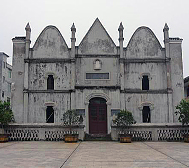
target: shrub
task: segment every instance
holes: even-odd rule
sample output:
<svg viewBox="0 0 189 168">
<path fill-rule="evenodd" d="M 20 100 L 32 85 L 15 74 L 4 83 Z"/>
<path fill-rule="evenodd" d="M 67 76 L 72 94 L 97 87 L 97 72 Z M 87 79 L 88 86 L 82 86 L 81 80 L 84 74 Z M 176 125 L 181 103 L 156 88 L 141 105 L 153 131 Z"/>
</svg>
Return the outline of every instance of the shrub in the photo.
<svg viewBox="0 0 189 168">
<path fill-rule="evenodd" d="M 127 110 L 121 110 L 118 114 L 116 119 L 112 121 L 114 122 L 113 123 L 117 126 L 121 126 L 123 127 L 130 126 L 131 124 L 135 124 L 136 122 L 134 119 L 134 118 L 131 112 Z"/>
<path fill-rule="evenodd" d="M 10 103 L 8 102 L 4 102 L 0 101 L 0 123 L 2 126 L 3 128 L 3 125 L 7 125 L 9 123 L 14 121 L 14 118 L 13 113 L 10 107 Z"/>
<path fill-rule="evenodd" d="M 62 120 L 64 125 L 66 126 L 70 126 L 79 125 L 83 123 L 83 119 L 82 115 L 79 115 L 78 112 L 77 114 L 75 110 L 67 110 L 63 115 L 63 116 Z"/>
<path fill-rule="evenodd" d="M 188 101 L 184 99 L 182 100 L 181 101 L 176 107 L 176 110 L 178 111 L 174 112 L 177 114 L 175 115 L 179 115 L 179 118 L 178 119 L 180 123 L 181 121 L 182 125 L 188 125 L 189 123 L 189 101 Z"/>
</svg>

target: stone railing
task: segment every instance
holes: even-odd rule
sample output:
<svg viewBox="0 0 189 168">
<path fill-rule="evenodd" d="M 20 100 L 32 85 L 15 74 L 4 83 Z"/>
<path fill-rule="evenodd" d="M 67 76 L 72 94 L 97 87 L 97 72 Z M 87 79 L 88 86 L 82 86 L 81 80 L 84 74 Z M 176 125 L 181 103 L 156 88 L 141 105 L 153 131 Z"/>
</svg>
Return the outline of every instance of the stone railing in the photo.
<svg viewBox="0 0 189 168">
<path fill-rule="evenodd" d="M 43 140 L 50 141 L 59 141 L 63 140 L 65 134 L 72 132 L 70 133 L 74 134 L 79 134 L 79 140 L 83 140 L 84 138 L 84 125 L 78 126 L 72 126 L 70 131 L 70 127 L 67 127 L 60 124 L 50 124 L 45 123 L 41 124 L 34 123 L 28 124 L 11 124 L 5 127 L 5 133 L 9 134 L 9 140 L 12 141 L 39 141 Z"/>
<path fill-rule="evenodd" d="M 111 136 L 112 140 L 118 140 L 119 138 L 119 134 L 122 133 L 131 133 L 133 136 L 132 140 L 135 141 L 183 141 L 183 134 L 189 133 L 189 127 L 185 126 L 183 126 L 180 124 L 173 123 L 169 123 L 163 124 L 165 123 L 156 124 L 148 123 L 144 123 L 142 124 L 135 124 L 129 127 L 129 129 L 122 129 L 121 127 L 113 126 L 111 128 Z"/>
</svg>

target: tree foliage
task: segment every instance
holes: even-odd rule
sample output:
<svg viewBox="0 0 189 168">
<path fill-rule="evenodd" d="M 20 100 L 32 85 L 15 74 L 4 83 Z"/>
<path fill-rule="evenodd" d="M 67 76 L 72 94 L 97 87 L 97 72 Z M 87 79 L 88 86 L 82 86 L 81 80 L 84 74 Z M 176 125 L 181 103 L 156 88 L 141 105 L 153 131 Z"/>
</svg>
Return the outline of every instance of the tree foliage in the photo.
<svg viewBox="0 0 189 168">
<path fill-rule="evenodd" d="M 181 101 L 176 107 L 176 113 L 175 111 L 176 115 L 179 115 L 179 118 L 178 119 L 180 123 L 181 121 L 182 125 L 188 125 L 189 123 L 189 101 L 188 101 L 184 99 L 182 100 Z"/>
<path fill-rule="evenodd" d="M 80 116 L 77 112 L 76 114 L 76 110 L 67 110 L 63 115 L 63 116 L 62 120 L 64 125 L 66 126 L 70 126 L 79 125 L 83 123 L 83 118 L 81 114 Z"/>
<path fill-rule="evenodd" d="M 118 114 L 116 119 L 112 121 L 114 122 L 113 123 L 117 126 L 123 126 L 121 127 L 130 126 L 131 124 L 135 124 L 136 122 L 134 119 L 134 118 L 131 112 L 127 110 L 121 110 Z"/>
<path fill-rule="evenodd" d="M 7 125 L 9 123 L 14 121 L 14 118 L 13 113 L 10 107 L 10 103 L 8 102 L 4 102 L 0 101 L 0 123 L 3 127 L 3 125 Z"/>
</svg>

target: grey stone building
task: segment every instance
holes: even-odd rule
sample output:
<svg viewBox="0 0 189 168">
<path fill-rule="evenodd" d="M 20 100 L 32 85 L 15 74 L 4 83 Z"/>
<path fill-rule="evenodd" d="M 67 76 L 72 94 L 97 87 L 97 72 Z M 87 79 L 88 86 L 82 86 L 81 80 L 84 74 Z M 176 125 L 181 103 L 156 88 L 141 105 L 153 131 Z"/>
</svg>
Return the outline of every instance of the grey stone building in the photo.
<svg viewBox="0 0 189 168">
<path fill-rule="evenodd" d="M 2 101 L 6 101 L 10 102 L 11 98 L 11 91 L 12 75 L 12 67 L 11 65 L 7 63 L 7 59 L 9 56 L 3 52 L 0 52 L 0 100 Z"/>
<path fill-rule="evenodd" d="M 12 100 L 12 106 L 16 122 L 21 123 L 60 123 L 63 113 L 69 109 L 76 109 L 84 118 L 84 124 L 87 133 L 110 133 L 111 129 L 112 119 L 120 109 L 126 109 L 132 112 L 137 123 L 170 123 L 177 122 L 177 118 L 174 114 L 174 108 L 184 96 L 183 72 L 181 43 L 182 39 L 169 37 L 169 29 L 166 23 L 163 30 L 164 34 L 164 47 L 162 47 L 152 30 L 147 27 L 139 27 L 134 33 L 126 47 L 123 46 L 123 25 L 121 23 L 118 29 L 119 33 L 119 47 L 115 44 L 101 23 L 97 18 L 79 45 L 75 46 L 76 39 L 75 37 L 76 29 L 73 23 L 71 30 L 71 48 L 68 47 L 63 37 L 57 28 L 53 26 L 47 26 L 40 34 L 32 48 L 30 48 L 30 36 L 31 30 L 29 24 L 26 27 L 26 37 L 13 37 L 13 77 Z"/>
</svg>

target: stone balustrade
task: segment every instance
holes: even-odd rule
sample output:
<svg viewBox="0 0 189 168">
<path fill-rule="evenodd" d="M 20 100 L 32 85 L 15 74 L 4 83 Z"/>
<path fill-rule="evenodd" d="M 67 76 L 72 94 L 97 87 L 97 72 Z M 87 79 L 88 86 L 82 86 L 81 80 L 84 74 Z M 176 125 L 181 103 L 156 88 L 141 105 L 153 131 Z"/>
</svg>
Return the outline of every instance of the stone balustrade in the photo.
<svg viewBox="0 0 189 168">
<path fill-rule="evenodd" d="M 113 126 L 111 128 L 111 136 L 112 140 L 118 140 L 119 138 L 119 134 L 122 133 L 131 133 L 133 136 L 133 141 L 183 141 L 183 134 L 188 134 L 189 132 L 189 126 L 183 126 L 179 123 L 180 124 L 174 123 L 159 123 L 155 124 L 149 123 L 144 123 L 140 124 L 135 124 L 127 128 L 122 129 L 121 127 Z"/>
<path fill-rule="evenodd" d="M 44 123 L 40 124 L 36 123 L 29 123 L 25 124 L 11 124 L 5 127 L 5 133 L 9 134 L 10 135 L 9 138 L 10 141 L 39 141 L 43 140 L 50 141 L 59 141 L 63 140 L 65 134 L 70 133 L 70 132 L 73 134 L 79 134 L 79 140 L 83 140 L 84 138 L 84 125 L 78 126 L 72 126 L 70 131 L 70 127 L 64 126 L 61 124 L 56 124 Z"/>
</svg>

